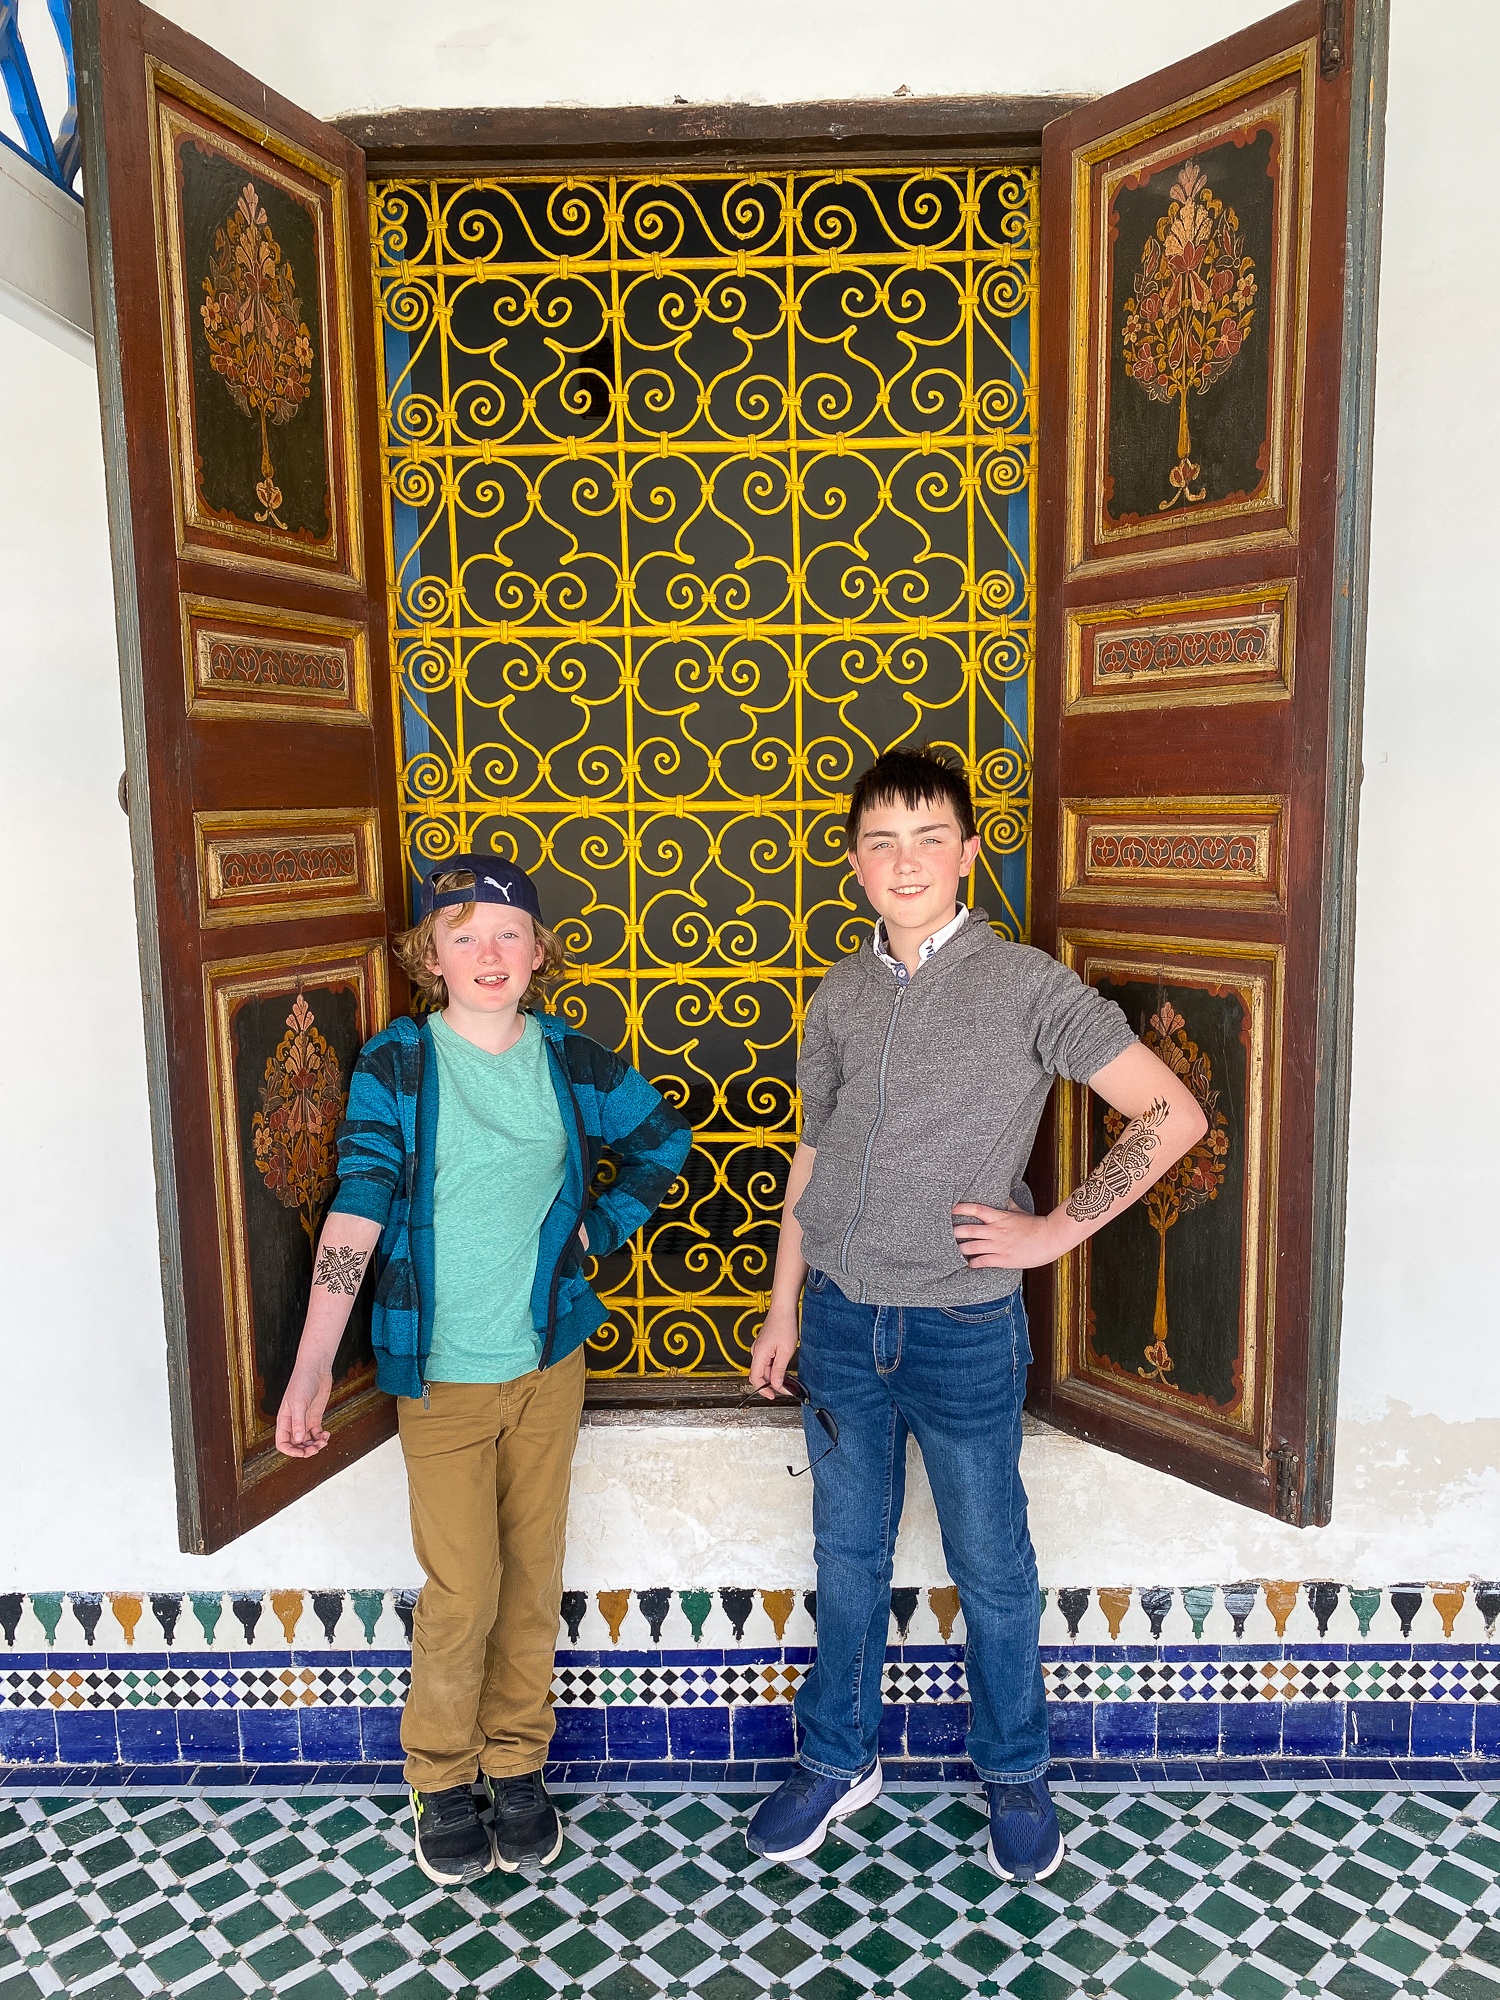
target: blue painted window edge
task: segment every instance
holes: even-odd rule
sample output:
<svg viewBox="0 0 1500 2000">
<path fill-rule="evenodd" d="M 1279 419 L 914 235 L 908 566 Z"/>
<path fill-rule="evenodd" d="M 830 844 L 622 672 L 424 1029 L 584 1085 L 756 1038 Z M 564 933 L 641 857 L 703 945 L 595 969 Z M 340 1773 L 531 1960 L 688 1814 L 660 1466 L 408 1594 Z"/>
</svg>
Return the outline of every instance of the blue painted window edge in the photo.
<svg viewBox="0 0 1500 2000">
<path fill-rule="evenodd" d="M 72 187 L 80 166 L 80 145 L 72 32 L 68 0 L 48 0 L 48 13 L 64 59 L 69 103 L 56 133 L 50 132 L 19 26 L 18 0 L 0 0 L 0 69 L 9 105 L 25 143 L 19 145 L 5 133 L 0 133 L 0 145 L 21 156 L 77 202 L 82 200 Z"/>
</svg>

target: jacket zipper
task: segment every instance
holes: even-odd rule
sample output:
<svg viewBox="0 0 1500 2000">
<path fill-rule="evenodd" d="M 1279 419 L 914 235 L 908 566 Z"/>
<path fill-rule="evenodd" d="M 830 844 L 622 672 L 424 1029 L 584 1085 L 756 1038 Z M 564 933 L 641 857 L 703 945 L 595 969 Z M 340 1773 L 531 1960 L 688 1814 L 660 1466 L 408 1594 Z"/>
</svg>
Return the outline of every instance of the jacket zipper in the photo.
<svg viewBox="0 0 1500 2000">
<path fill-rule="evenodd" d="M 898 983 L 881 1057 L 878 1078 L 877 1110 L 868 1135 L 861 1170 L 856 1208 L 845 1235 L 841 1251 L 841 1269 L 845 1275 L 849 1274 L 849 1253 L 854 1233 L 861 1219 L 866 1200 L 869 1171 L 875 1142 L 883 1120 L 886 1103 L 886 1084 L 888 1063 L 898 1018 L 907 987 Z M 864 1287 L 861 1281 L 859 1302 L 864 1303 Z"/>
<path fill-rule="evenodd" d="M 538 1364 L 539 1371 L 549 1365 L 555 1334 L 557 1300 L 563 1266 L 569 1245 L 586 1218 L 588 1203 L 588 1188 L 584 1181 L 582 1205 L 562 1243 L 550 1282 L 546 1336 Z M 559 1063 L 562 1070 L 579 1143 L 580 1171 L 582 1177 L 586 1166 L 587 1150 L 581 1115 L 574 1090 L 563 1059 L 560 1054 Z"/>
<path fill-rule="evenodd" d="M 417 1047 L 418 1073 L 414 1120 L 414 1141 L 406 1172 L 407 1228 L 410 1233 L 417 1163 L 417 1147 L 422 1129 L 421 1112 L 422 1089 L 426 1079 L 425 1050 L 419 1036 Z M 425 1359 L 421 1351 L 422 1302 L 416 1260 L 414 1255 L 411 1259 L 412 1281 L 417 1303 L 417 1351 L 416 1362 L 424 1410 L 430 1411 L 430 1386 L 425 1377 Z"/>
</svg>

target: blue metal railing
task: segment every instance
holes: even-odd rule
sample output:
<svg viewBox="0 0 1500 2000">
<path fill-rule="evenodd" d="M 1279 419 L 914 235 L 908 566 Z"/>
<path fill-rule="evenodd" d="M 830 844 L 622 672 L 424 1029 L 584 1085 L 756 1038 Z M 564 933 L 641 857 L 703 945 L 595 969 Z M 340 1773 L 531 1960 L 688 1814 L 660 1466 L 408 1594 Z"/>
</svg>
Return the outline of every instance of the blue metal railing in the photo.
<svg viewBox="0 0 1500 2000">
<path fill-rule="evenodd" d="M 0 65 L 10 109 L 21 136 L 21 146 L 0 130 L 0 142 L 22 153 L 53 182 L 71 194 L 80 163 L 76 89 L 71 23 L 68 0 L 47 0 L 47 11 L 65 64 L 67 84 L 67 109 L 55 132 L 50 130 L 20 31 L 19 0 L 0 0 Z"/>
</svg>

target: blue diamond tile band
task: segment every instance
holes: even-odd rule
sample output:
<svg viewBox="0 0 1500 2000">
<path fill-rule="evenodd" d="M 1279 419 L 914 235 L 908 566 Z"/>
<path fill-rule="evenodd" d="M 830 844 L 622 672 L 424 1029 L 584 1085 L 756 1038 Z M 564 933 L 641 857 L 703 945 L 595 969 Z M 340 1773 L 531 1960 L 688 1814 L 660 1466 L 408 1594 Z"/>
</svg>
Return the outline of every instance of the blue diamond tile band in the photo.
<svg viewBox="0 0 1500 2000">
<path fill-rule="evenodd" d="M 1044 1594 L 1043 1661 L 1055 1758 L 1072 1762 L 1272 1760 L 1500 1760 L 1500 1591 L 1485 1583 L 1374 1587 L 1270 1583 L 1172 1589 L 1064 1589 Z M 0 1596 L 0 1763 L 14 1766 L 312 1768 L 398 1759 L 413 1590 L 174 1594 L 96 1592 Z M 783 1589 L 666 1590 L 568 1592 L 553 1683 L 558 1765 L 597 1777 L 635 1774 L 645 1760 L 661 1778 L 713 1766 L 759 1767 L 795 1754 L 791 1703 L 815 1653 L 815 1606 L 810 1596 Z M 967 1714 L 960 1605 L 952 1585 L 894 1591 L 882 1755 L 902 1769 L 962 1773 Z"/>
</svg>

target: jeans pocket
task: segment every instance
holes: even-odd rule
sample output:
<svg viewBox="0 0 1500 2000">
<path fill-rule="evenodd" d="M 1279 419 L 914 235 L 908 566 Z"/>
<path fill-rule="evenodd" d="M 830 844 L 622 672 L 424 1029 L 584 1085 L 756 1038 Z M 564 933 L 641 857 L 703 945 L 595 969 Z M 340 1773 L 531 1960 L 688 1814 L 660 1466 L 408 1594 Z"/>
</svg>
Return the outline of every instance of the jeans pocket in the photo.
<svg viewBox="0 0 1500 2000">
<path fill-rule="evenodd" d="M 1010 1295 L 1010 1305 L 1016 1316 L 1016 1348 L 1023 1368 L 1028 1368 L 1032 1359 L 1032 1327 L 1026 1315 L 1026 1303 L 1018 1285 L 1015 1290 Z"/>
<path fill-rule="evenodd" d="M 1024 1384 L 1026 1372 L 1033 1359 L 1033 1353 L 1029 1337 L 1029 1325 L 1019 1287 L 1012 1297 L 1013 1308 L 1013 1347 L 1015 1371 L 1019 1381 Z"/>
<path fill-rule="evenodd" d="M 944 1317 L 965 1324 L 981 1324 L 997 1322 L 1004 1318 L 1010 1310 L 1011 1301 L 1009 1297 L 998 1301 L 989 1301 L 969 1306 L 959 1306 L 939 1309 Z"/>
<path fill-rule="evenodd" d="M 807 1292 L 816 1295 L 822 1294 L 827 1289 L 829 1282 L 828 1275 L 814 1267 L 809 1267 L 804 1280 L 804 1287 Z"/>
</svg>

